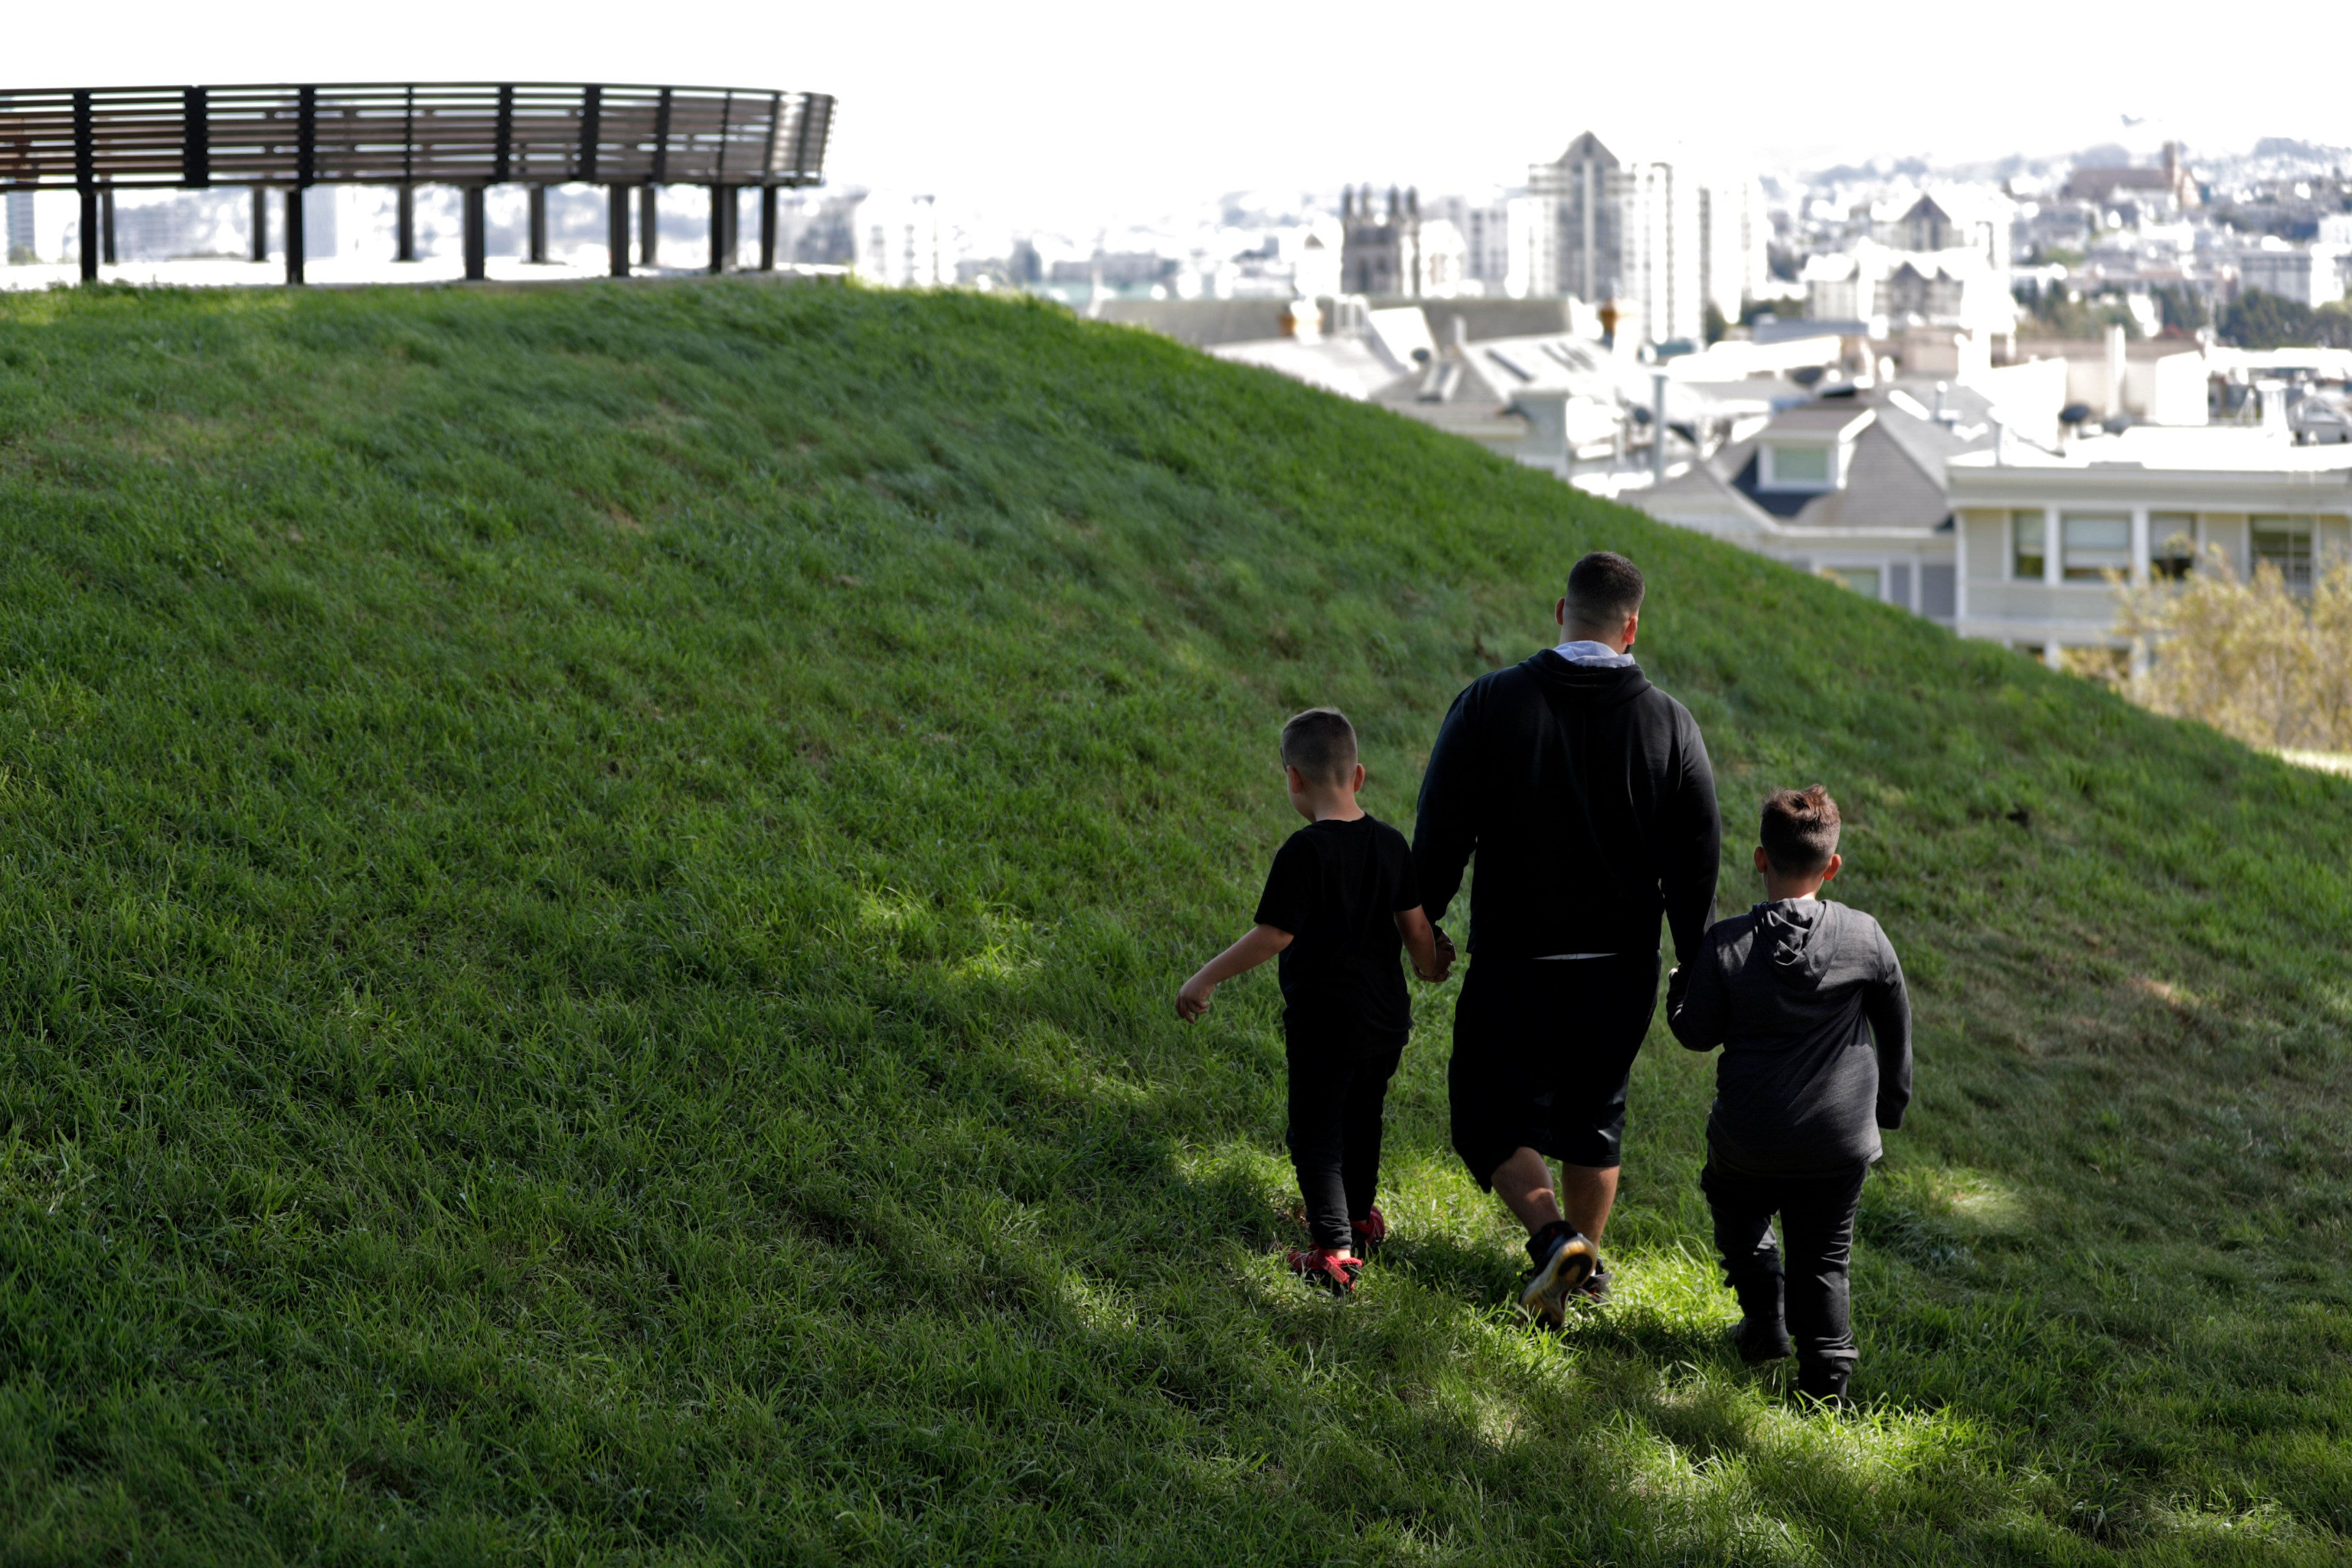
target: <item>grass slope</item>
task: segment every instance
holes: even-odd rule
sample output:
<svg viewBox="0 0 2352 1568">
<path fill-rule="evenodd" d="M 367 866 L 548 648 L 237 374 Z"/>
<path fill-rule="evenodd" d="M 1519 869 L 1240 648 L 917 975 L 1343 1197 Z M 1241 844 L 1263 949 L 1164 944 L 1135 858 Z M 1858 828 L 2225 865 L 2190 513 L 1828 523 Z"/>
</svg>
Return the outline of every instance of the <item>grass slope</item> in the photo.
<svg viewBox="0 0 2352 1568">
<path fill-rule="evenodd" d="M 2352 792 L 1829 586 L 1596 501 L 1402 420 L 1041 307 L 722 283 L 518 293 L 61 294 L 0 300 L 0 1560 L 112 1561 L 2073 1563 L 2340 1562 L 2352 1531 L 2352 1164 L 2346 1149 Z M 1866 1415 L 1804 1415 L 1726 1354 L 1696 1174 L 1711 1068 L 1657 1032 L 1636 1073 L 1617 1308 L 1548 1339 L 1500 1310 L 1518 1248 L 1444 1147 L 1448 989 L 1429 994 L 1393 1103 L 1385 1204 L 1403 1238 L 1346 1308 L 1307 1295 L 1278 1266 L 1294 1225 L 1272 977 L 1240 982 L 1189 1032 L 1170 1016 L 1181 976 L 1240 928 L 1285 817 L 1271 747 L 1286 710 L 1336 700 L 1364 726 L 1374 811 L 1404 823 L 1436 718 L 1463 681 L 1539 645 L 1565 564 L 1599 545 L 1630 550 L 1654 583 L 1643 657 L 1705 725 L 1727 802 L 1727 908 L 1748 898 L 1747 812 L 1768 785 L 1827 780 L 1848 809 L 1846 897 L 1886 923 L 1916 988 L 1920 1100 L 1867 1195 L 1856 1276 Z"/>
</svg>

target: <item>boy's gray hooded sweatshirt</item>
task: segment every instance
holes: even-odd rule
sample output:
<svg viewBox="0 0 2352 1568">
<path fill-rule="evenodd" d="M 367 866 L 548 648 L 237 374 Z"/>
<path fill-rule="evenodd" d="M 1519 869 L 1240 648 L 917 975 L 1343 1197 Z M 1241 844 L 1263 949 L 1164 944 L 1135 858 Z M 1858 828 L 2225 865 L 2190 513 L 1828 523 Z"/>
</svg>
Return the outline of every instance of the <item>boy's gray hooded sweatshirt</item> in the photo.
<svg viewBox="0 0 2352 1568">
<path fill-rule="evenodd" d="M 1761 1175 L 1822 1172 L 1874 1160 L 1883 1152 L 1877 1131 L 1899 1127 L 1911 1094 L 1910 1008 L 1899 963 L 1878 922 L 1864 912 L 1815 900 L 1780 900 L 1713 925 L 1669 990 L 1669 1025 L 1685 1047 L 1702 1051 L 1721 1045 L 1716 1100 L 1708 1125 L 1711 1159 L 1725 1169 Z"/>
</svg>

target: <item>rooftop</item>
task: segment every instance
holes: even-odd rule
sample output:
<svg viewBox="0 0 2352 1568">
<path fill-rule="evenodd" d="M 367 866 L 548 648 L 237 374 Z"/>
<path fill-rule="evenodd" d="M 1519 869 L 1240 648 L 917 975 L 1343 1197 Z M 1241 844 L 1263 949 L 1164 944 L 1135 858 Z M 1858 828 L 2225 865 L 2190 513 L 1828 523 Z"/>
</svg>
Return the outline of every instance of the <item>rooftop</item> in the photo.
<svg viewBox="0 0 2352 1568">
<path fill-rule="evenodd" d="M 1953 456 L 1948 460 L 1953 469 L 2025 469 L 2087 472 L 2095 469 L 2132 469 L 2140 471 L 2340 474 L 2352 479 L 2352 444 L 2296 446 L 2279 433 L 2253 426 L 2139 426 L 2116 435 L 2080 440 L 2055 453 L 2016 441 L 2001 455 L 1989 449 Z"/>
</svg>

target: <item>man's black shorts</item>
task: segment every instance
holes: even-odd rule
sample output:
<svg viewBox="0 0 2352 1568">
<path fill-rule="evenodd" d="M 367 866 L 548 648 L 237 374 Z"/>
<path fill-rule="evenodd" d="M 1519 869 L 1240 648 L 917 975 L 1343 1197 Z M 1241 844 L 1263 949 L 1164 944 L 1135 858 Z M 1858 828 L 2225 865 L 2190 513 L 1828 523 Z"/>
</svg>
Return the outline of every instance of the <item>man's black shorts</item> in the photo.
<svg viewBox="0 0 2352 1568">
<path fill-rule="evenodd" d="M 1619 1166 L 1630 1072 L 1655 1006 L 1659 961 L 1654 952 L 1553 960 L 1473 958 L 1457 1004 L 1449 1075 L 1453 1144 L 1483 1189 L 1497 1168 L 1522 1146 L 1576 1165 L 1601 1168 Z"/>
</svg>

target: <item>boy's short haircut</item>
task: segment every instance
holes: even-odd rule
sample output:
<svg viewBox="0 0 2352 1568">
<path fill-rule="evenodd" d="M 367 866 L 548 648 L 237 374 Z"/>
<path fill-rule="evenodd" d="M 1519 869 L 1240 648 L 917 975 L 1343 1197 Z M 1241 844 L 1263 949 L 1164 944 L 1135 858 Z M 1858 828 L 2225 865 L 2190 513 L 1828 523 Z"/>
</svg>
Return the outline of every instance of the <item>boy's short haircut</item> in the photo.
<svg viewBox="0 0 2352 1568">
<path fill-rule="evenodd" d="M 1838 846 L 1842 819 L 1837 805 L 1821 784 L 1803 790 L 1785 789 L 1775 792 L 1763 802 L 1759 842 L 1774 869 L 1788 876 L 1811 876 L 1826 868 Z"/>
<path fill-rule="evenodd" d="M 1573 626 L 1613 631 L 1626 617 L 1638 612 L 1646 590 L 1643 575 L 1633 563 L 1619 553 L 1602 551 L 1589 553 L 1577 562 L 1569 574 L 1566 595 L 1568 622 Z"/>
<path fill-rule="evenodd" d="M 1328 784 L 1344 784 L 1359 760 L 1358 740 L 1349 721 L 1337 709 L 1315 708 L 1300 712 L 1286 722 L 1282 734 L 1281 753 L 1285 765 L 1295 768 L 1309 782 Z"/>
</svg>

